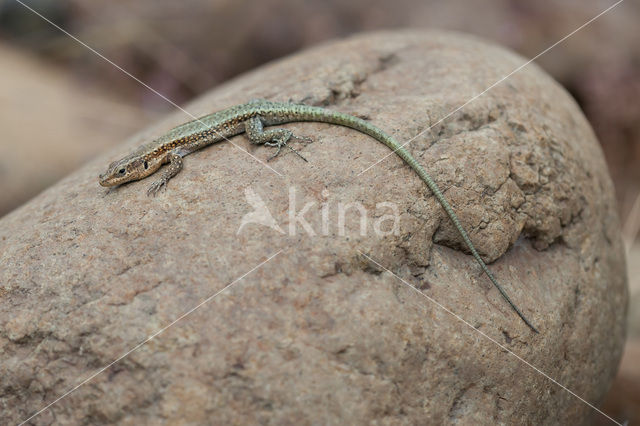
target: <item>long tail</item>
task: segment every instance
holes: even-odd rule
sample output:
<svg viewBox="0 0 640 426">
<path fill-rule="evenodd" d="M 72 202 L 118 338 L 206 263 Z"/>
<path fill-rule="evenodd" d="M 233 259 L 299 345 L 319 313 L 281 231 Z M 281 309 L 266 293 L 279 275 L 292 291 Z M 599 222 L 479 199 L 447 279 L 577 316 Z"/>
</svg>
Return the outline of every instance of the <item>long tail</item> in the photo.
<svg viewBox="0 0 640 426">
<path fill-rule="evenodd" d="M 377 127 L 357 117 L 333 111 L 329 112 L 325 109 L 307 106 L 300 106 L 307 114 L 306 120 L 313 121 L 326 122 L 351 128 L 366 134 L 380 141 L 390 148 L 412 168 L 429 188 L 435 196 L 451 220 L 475 259 L 500 293 L 522 320 L 535 332 L 540 333 L 512 301 L 503 288 L 499 284 L 478 253 L 452 208 L 433 179 L 406 149 L 393 138 Z"/>
</svg>

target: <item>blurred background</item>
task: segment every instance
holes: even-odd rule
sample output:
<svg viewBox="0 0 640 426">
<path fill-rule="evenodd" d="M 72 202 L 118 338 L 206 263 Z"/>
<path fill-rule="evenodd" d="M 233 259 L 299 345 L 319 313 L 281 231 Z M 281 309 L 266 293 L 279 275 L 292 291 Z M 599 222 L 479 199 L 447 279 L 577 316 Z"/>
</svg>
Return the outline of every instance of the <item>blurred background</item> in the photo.
<svg viewBox="0 0 640 426">
<path fill-rule="evenodd" d="M 20 0 L 178 104 L 182 104 L 222 82 L 259 65 L 323 41 L 363 31 L 398 28 L 440 28 L 475 34 L 510 48 L 530 59 L 614 4 L 616 0 L 494 0 L 490 2 L 411 0 L 259 0 L 142 0 L 134 1 L 94 0 Z M 0 0 L 0 218 L 87 161 L 173 110 L 171 105 L 54 27 L 16 0 Z M 628 322 L 628 341 L 619 373 L 603 406 L 604 411 L 618 419 L 640 424 L 640 243 L 637 238 L 640 225 L 640 0 L 627 0 L 539 58 L 536 62 L 556 79 L 574 96 L 592 125 L 600 141 L 614 181 L 627 252 L 631 298 Z M 607 424 L 601 416 L 595 416 L 593 424 Z"/>
</svg>

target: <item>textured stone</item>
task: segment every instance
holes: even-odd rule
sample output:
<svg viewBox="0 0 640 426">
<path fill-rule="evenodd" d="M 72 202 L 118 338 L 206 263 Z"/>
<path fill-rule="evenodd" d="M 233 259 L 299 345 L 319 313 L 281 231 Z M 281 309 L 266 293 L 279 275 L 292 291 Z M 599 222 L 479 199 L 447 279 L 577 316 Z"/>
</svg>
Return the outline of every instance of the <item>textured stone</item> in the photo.
<svg viewBox="0 0 640 426">
<path fill-rule="evenodd" d="M 627 295 L 625 267 L 612 186 L 594 134 L 568 93 L 532 64 L 447 118 L 439 120 L 524 62 L 522 58 L 468 36 L 434 32 L 389 32 L 364 35 L 324 45 L 252 72 L 209 93 L 187 109 L 198 116 L 253 98 L 299 100 L 363 116 L 403 141 L 417 136 L 408 147 L 439 183 L 481 252 L 510 295 L 542 332 L 535 336 L 510 309 L 470 257 L 459 251 L 460 239 L 427 188 L 393 155 L 359 176 L 360 172 L 390 152 L 381 144 L 352 130 L 321 124 L 299 123 L 286 126 L 314 141 L 293 144 L 310 161 L 306 164 L 289 151 L 269 163 L 282 177 L 227 142 L 187 156 L 184 171 L 170 182 L 168 190 L 153 198 L 144 195 L 150 180 L 129 184 L 108 193 L 95 178 L 110 161 L 186 119 L 178 113 L 72 175 L 1 220 L 0 407 L 4 422 L 21 421 L 232 282 L 229 288 L 35 418 L 34 423 L 257 423 L 290 424 L 361 423 L 406 424 L 435 423 L 572 424 L 587 421 L 592 409 L 365 258 L 364 253 L 588 401 L 598 404 L 615 374 L 622 348 Z M 241 225 L 244 215 L 253 211 L 248 192 L 262 200 L 283 232 L 256 224 Z M 376 234 L 374 226 L 393 210 L 382 202 L 395 204 L 399 215 L 397 233 Z M 304 216 L 315 236 L 292 222 L 288 207 L 293 193 L 297 213 L 311 203 Z M 341 228 L 339 206 L 358 202 L 369 218 L 364 234 L 355 208 L 347 211 Z M 263 160 L 272 153 L 239 137 L 232 141 Z M 281 249 L 275 258 L 252 270 Z"/>
</svg>

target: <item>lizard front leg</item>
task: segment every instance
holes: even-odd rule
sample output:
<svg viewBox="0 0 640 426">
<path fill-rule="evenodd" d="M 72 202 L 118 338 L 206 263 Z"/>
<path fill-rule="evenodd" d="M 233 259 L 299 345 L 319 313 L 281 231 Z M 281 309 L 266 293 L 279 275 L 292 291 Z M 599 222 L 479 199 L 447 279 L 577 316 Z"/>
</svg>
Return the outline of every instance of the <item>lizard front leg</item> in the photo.
<svg viewBox="0 0 640 426">
<path fill-rule="evenodd" d="M 305 161 L 308 161 L 295 150 L 289 146 L 287 144 L 292 137 L 295 137 L 291 131 L 287 129 L 281 128 L 265 130 L 262 120 L 258 117 L 253 117 L 244 123 L 247 135 L 251 143 L 256 144 L 261 144 L 277 148 L 276 152 L 268 159 L 270 160 L 276 157 L 280 152 L 282 147 L 286 146 L 299 156 Z"/>
<path fill-rule="evenodd" d="M 148 195 L 155 195 L 162 187 L 166 187 L 168 181 L 173 177 L 182 169 L 183 165 L 183 161 L 182 156 L 178 153 L 174 151 L 168 153 L 168 158 L 169 164 L 163 171 L 160 178 L 152 183 L 147 192 Z"/>
</svg>

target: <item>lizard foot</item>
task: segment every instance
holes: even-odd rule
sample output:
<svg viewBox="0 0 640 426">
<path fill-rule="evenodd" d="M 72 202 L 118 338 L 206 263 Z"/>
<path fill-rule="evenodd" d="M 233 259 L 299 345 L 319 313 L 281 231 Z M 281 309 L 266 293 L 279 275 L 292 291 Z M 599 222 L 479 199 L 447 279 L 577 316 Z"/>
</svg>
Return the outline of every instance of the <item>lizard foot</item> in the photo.
<svg viewBox="0 0 640 426">
<path fill-rule="evenodd" d="M 296 150 L 289 145 L 288 142 L 291 139 L 295 139 L 306 142 L 312 142 L 313 140 L 307 137 L 300 137 L 292 134 L 285 138 L 281 138 L 273 142 L 268 142 L 264 143 L 264 145 L 277 148 L 276 152 L 268 158 L 268 162 L 272 160 L 281 153 L 281 148 L 286 146 L 288 148 L 306 162 L 309 161 L 304 157 Z"/>
<path fill-rule="evenodd" d="M 160 179 L 156 181 L 151 184 L 147 192 L 148 197 L 149 196 L 151 195 L 155 196 L 163 187 L 166 191 L 167 182 L 167 179 Z"/>
</svg>

